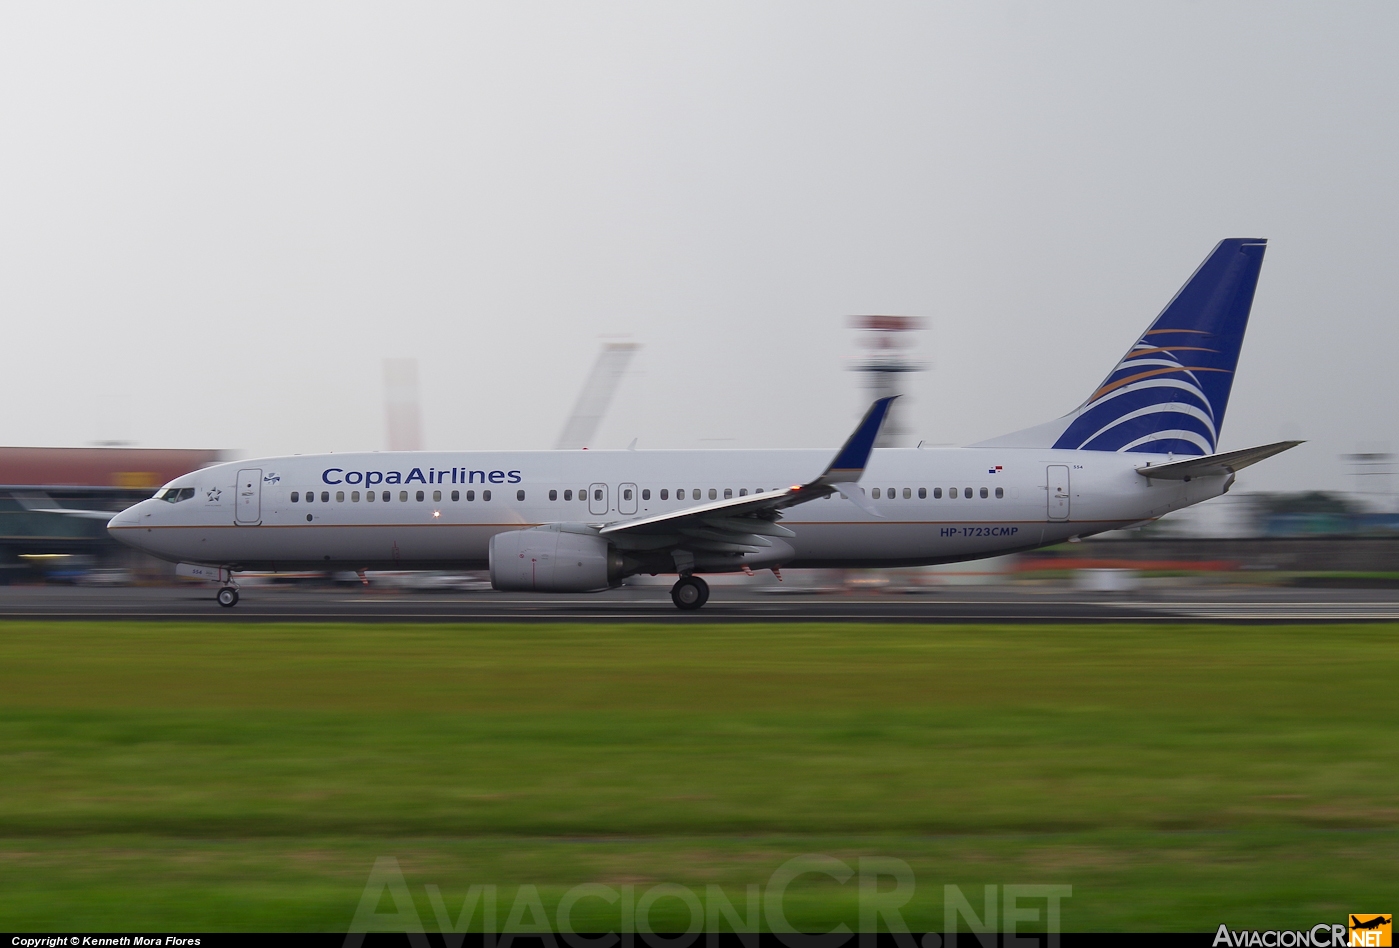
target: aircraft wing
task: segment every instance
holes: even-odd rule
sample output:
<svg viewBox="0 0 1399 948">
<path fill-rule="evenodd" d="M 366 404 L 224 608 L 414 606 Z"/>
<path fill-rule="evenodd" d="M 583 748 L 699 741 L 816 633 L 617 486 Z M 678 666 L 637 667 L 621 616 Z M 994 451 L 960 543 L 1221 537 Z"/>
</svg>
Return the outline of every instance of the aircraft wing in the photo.
<svg viewBox="0 0 1399 948">
<path fill-rule="evenodd" d="M 756 552 L 771 545 L 770 537 L 794 537 L 791 531 L 777 524 L 783 509 L 841 492 L 863 509 L 879 516 L 855 485 L 862 474 L 895 395 L 875 401 L 825 471 L 811 482 L 770 492 L 716 501 L 646 518 L 616 522 L 600 528 L 599 533 L 637 549 L 658 549 L 678 544 L 714 552 Z"/>
<path fill-rule="evenodd" d="M 112 511 L 102 511 L 62 507 L 45 493 L 38 491 L 10 491 L 11 496 L 28 512 L 59 514 L 82 519 L 96 519 L 109 521 L 117 514 Z"/>
<path fill-rule="evenodd" d="M 1136 469 L 1138 473 L 1146 477 L 1156 479 L 1187 480 L 1194 477 L 1229 474 L 1300 445 L 1304 441 L 1290 440 L 1257 447 L 1193 458 L 1157 465 L 1150 464 Z"/>
<path fill-rule="evenodd" d="M 118 512 L 63 508 L 42 508 L 32 511 L 39 513 L 48 513 L 84 519 L 110 521 Z"/>
</svg>

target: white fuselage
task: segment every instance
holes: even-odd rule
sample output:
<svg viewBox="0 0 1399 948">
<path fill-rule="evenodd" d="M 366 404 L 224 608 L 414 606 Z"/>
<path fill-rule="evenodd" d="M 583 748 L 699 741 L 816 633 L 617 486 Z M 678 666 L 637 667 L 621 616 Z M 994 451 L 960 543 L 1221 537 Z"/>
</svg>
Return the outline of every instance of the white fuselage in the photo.
<svg viewBox="0 0 1399 948">
<path fill-rule="evenodd" d="M 427 568 L 484 569 L 493 534 L 553 523 L 606 524 L 680 510 L 717 499 L 804 484 L 825 467 L 830 452 L 797 450 L 406 452 L 292 456 L 227 463 L 184 475 L 166 486 L 193 495 L 176 501 L 148 499 L 114 517 L 108 529 L 124 542 L 171 561 L 259 570 Z M 781 514 L 795 555 L 778 565 L 796 567 L 878 567 L 944 563 L 1039 547 L 1144 521 L 1224 493 L 1231 477 L 1215 476 L 1184 480 L 1148 480 L 1135 470 L 1148 461 L 1163 462 L 1166 455 L 1021 448 L 876 449 L 859 483 L 878 517 L 839 495 L 791 507 Z"/>
</svg>

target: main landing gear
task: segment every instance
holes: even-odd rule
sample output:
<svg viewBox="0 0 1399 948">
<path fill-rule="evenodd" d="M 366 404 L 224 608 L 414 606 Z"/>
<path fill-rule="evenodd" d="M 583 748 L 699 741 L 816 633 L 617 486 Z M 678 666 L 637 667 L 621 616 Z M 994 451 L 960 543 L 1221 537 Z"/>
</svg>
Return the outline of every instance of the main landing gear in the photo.
<svg viewBox="0 0 1399 948">
<path fill-rule="evenodd" d="M 237 589 L 233 587 L 223 587 L 218 592 L 216 598 L 219 605 L 226 608 L 230 608 L 237 604 L 239 600 L 239 594 Z"/>
<path fill-rule="evenodd" d="M 710 592 L 708 584 L 702 579 L 692 575 L 681 577 L 672 588 L 671 597 L 676 607 L 684 611 L 692 611 L 700 609 L 708 600 Z"/>
</svg>

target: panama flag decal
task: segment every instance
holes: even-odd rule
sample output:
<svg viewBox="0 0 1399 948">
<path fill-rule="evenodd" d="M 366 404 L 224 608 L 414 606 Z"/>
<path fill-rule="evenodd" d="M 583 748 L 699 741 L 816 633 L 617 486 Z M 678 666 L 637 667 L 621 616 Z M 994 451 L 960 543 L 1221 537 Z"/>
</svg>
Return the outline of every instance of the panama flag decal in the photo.
<svg viewBox="0 0 1399 948">
<path fill-rule="evenodd" d="M 998 465 L 993 468 L 988 469 L 988 474 L 995 474 L 999 473 L 1003 470 L 1003 466 Z"/>
</svg>

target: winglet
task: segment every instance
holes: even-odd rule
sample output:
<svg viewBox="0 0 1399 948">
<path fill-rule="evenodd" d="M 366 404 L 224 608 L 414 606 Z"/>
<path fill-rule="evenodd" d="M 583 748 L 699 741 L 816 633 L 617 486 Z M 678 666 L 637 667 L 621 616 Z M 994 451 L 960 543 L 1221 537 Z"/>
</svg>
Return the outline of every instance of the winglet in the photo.
<svg viewBox="0 0 1399 948">
<path fill-rule="evenodd" d="M 628 532 L 665 532 L 674 530 L 674 524 L 689 518 L 700 518 L 708 529 L 716 528 L 714 518 L 756 517 L 771 522 L 779 518 L 781 510 L 841 492 L 858 508 L 875 517 L 883 516 L 865 496 L 857 483 L 863 473 L 880 430 L 895 396 L 877 399 L 823 474 L 811 482 L 765 493 L 717 501 L 639 519 L 617 521 L 601 527 L 599 535 L 613 535 Z"/>
<path fill-rule="evenodd" d="M 826 485 L 857 482 L 863 473 L 878 435 L 893 402 L 898 395 L 878 399 L 871 406 L 862 420 L 816 483 Z"/>
</svg>

